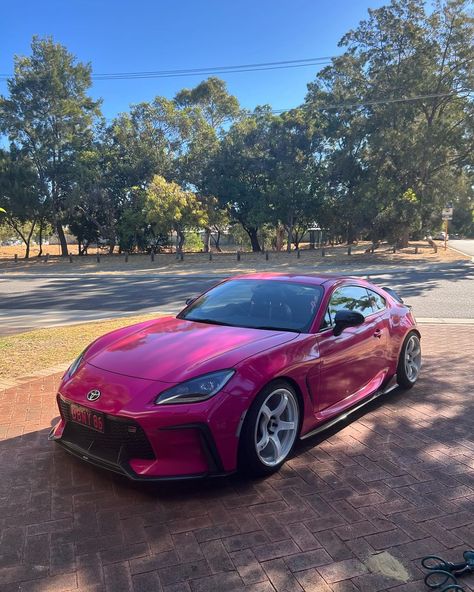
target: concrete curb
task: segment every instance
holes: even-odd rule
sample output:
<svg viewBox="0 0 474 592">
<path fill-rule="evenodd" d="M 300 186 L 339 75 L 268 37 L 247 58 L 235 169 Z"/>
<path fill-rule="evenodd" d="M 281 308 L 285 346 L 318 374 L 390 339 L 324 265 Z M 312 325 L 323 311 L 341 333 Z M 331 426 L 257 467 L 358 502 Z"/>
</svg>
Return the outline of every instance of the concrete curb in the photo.
<svg viewBox="0 0 474 592">
<path fill-rule="evenodd" d="M 58 364 L 54 366 L 38 371 L 26 376 L 20 377 L 13 379 L 0 379 L 0 391 L 16 387 L 43 377 L 47 377 L 57 373 L 64 373 L 67 369 L 71 363 L 71 360 L 70 362 Z"/>
<path fill-rule="evenodd" d="M 435 324 L 458 325 L 474 325 L 474 319 L 464 318 L 428 318 L 430 317 L 422 318 L 416 317 L 417 323 L 422 324 Z"/>
</svg>

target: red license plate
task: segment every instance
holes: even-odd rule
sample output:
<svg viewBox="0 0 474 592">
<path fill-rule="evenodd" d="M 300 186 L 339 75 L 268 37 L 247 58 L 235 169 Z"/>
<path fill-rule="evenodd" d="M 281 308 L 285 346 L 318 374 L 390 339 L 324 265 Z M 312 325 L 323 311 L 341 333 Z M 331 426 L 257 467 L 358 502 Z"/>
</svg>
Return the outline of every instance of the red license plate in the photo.
<svg viewBox="0 0 474 592">
<path fill-rule="evenodd" d="M 70 406 L 70 416 L 72 421 L 85 426 L 89 428 L 100 432 L 104 432 L 105 419 L 103 413 L 71 403 Z"/>
</svg>

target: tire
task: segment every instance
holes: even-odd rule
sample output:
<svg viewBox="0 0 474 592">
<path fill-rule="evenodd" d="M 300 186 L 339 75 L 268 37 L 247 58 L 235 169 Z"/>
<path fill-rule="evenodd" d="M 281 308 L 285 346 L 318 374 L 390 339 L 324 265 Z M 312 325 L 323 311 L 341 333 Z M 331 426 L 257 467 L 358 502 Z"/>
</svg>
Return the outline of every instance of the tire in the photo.
<svg viewBox="0 0 474 592">
<path fill-rule="evenodd" d="M 421 367 L 421 348 L 420 339 L 417 333 L 413 331 L 406 336 L 400 354 L 397 369 L 397 381 L 400 386 L 405 389 L 409 389 L 412 388 L 418 379 Z"/>
<path fill-rule="evenodd" d="M 275 380 L 268 384 L 257 396 L 248 410 L 241 432 L 239 447 L 239 461 L 240 469 L 246 473 L 255 476 L 263 476 L 276 472 L 283 464 L 290 455 L 299 434 L 301 421 L 301 411 L 298 397 L 293 387 L 287 382 L 283 380 Z"/>
</svg>

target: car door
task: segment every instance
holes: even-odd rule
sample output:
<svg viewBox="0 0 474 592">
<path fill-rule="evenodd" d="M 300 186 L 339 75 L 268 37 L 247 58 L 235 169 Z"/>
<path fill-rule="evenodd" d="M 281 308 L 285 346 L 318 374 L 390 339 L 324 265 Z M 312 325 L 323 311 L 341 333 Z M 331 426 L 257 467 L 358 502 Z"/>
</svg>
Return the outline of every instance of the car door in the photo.
<svg viewBox="0 0 474 592">
<path fill-rule="evenodd" d="M 324 412 L 332 407 L 349 405 L 378 388 L 383 380 L 386 369 L 386 351 L 387 329 L 384 318 L 384 309 L 378 309 L 366 288 L 362 286 L 346 285 L 335 289 L 331 296 L 318 339 L 320 358 L 319 382 L 315 399 L 317 412 Z M 346 328 L 336 337 L 333 332 L 335 312 L 342 309 L 346 309 L 359 312 L 366 318 L 360 326 Z"/>
</svg>

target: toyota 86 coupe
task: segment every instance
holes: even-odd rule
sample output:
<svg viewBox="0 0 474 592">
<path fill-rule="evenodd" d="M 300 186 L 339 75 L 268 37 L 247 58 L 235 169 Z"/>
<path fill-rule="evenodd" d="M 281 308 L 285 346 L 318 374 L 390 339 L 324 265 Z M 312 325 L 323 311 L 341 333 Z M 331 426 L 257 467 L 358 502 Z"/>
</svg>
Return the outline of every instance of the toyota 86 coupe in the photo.
<svg viewBox="0 0 474 592">
<path fill-rule="evenodd" d="M 62 379 L 57 398 L 61 418 L 49 436 L 70 453 L 93 464 L 125 475 L 134 480 L 161 480 L 223 475 L 242 469 L 254 475 L 265 475 L 277 471 L 291 453 L 296 442 L 326 429 L 366 403 L 396 387 L 411 388 L 417 380 L 421 366 L 420 334 L 411 310 L 395 292 L 360 279 L 337 276 L 260 273 L 240 276 L 225 280 L 198 297 L 187 301 L 186 306 L 176 317 L 162 317 L 112 331 L 90 344 L 68 369 Z"/>
</svg>

